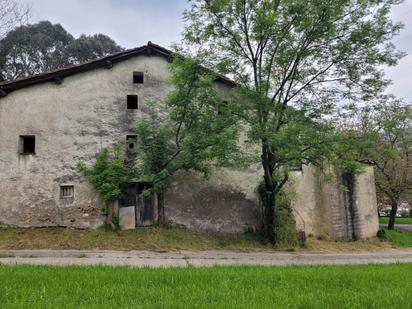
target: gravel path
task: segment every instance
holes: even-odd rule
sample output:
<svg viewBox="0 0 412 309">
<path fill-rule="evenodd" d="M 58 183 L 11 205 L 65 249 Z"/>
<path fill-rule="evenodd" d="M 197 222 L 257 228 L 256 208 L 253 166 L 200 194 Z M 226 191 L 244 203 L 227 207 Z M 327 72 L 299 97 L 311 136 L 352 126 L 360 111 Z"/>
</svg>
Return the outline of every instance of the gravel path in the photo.
<svg viewBox="0 0 412 309">
<path fill-rule="evenodd" d="M 396 228 L 401 230 L 408 231 L 412 232 L 412 224 L 396 224 L 395 227 Z"/>
<path fill-rule="evenodd" d="M 306 265 L 335 264 L 358 264 L 381 263 L 412 263 L 412 248 L 407 249 L 383 251 L 352 253 L 312 253 L 292 252 L 288 253 L 282 252 L 265 252 L 247 253 L 224 251 L 203 251 L 195 252 L 189 251 L 167 252 L 133 251 L 63 250 L 0 250 L 0 264 L 70 265 L 108 265 L 142 267 L 146 266 L 155 267 L 167 267 L 174 266 L 178 267 L 195 266 L 240 265 Z"/>
<path fill-rule="evenodd" d="M 400 230 L 412 232 L 412 224 L 395 224 L 395 229 L 399 229 Z M 380 224 L 380 228 L 387 228 L 387 224 Z"/>
</svg>

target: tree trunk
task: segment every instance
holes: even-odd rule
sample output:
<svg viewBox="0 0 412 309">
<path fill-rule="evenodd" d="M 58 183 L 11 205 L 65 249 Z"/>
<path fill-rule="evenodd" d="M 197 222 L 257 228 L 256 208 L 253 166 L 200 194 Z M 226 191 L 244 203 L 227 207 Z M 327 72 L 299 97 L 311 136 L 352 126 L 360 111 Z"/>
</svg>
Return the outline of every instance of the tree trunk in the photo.
<svg viewBox="0 0 412 309">
<path fill-rule="evenodd" d="M 273 167 L 274 165 L 273 161 L 273 157 L 270 152 L 269 148 L 266 142 L 263 139 L 262 144 L 262 165 L 264 172 L 265 189 L 264 196 L 264 200 L 263 202 L 265 207 L 264 212 L 264 230 L 266 238 L 275 246 L 277 239 L 275 230 L 276 216 L 276 209 L 275 205 L 276 201 L 276 190 L 277 186 L 273 179 L 273 175 L 274 171 Z"/>
<path fill-rule="evenodd" d="M 158 225 L 160 226 L 164 226 L 165 222 L 164 202 L 164 193 L 163 191 L 156 194 L 157 200 L 157 205 L 158 221 Z"/>
<path fill-rule="evenodd" d="M 277 238 L 276 240 L 275 225 L 276 220 L 275 218 L 276 214 L 275 207 L 275 201 L 276 201 L 274 192 L 266 191 L 266 195 L 264 203 L 265 205 L 265 210 L 264 225 L 265 235 L 272 245 L 276 244 Z"/>
<path fill-rule="evenodd" d="M 390 216 L 389 220 L 388 227 L 389 230 L 393 230 L 395 225 L 395 220 L 397 212 L 398 204 L 398 202 L 394 200 L 392 200 L 391 203 L 391 207 Z"/>
</svg>

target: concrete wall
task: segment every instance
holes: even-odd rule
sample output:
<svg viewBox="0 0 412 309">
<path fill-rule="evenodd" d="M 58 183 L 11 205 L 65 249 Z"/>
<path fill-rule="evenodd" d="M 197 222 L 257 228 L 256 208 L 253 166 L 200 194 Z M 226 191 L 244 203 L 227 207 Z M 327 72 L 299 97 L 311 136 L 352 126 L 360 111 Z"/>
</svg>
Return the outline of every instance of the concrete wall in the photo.
<svg viewBox="0 0 412 309">
<path fill-rule="evenodd" d="M 352 189 L 350 189 L 351 185 L 347 183 L 347 178 L 337 174 L 332 167 L 326 167 L 323 171 L 313 167 L 304 166 L 302 172 L 294 172 L 291 185 L 289 191 L 292 197 L 292 207 L 296 218 L 297 228 L 315 236 L 321 236 L 328 239 L 349 240 L 362 239 L 375 236 L 379 228 L 377 210 L 376 195 L 374 181 L 374 172 L 372 167 L 365 166 L 364 172 L 353 177 Z"/>
<path fill-rule="evenodd" d="M 98 69 L 68 77 L 59 85 L 51 82 L 28 87 L 11 93 L 0 101 L 0 224 L 23 226 L 63 226 L 81 228 L 97 228 L 103 221 L 100 209 L 100 201 L 85 178 L 78 173 L 75 167 L 79 161 L 91 163 L 101 148 L 126 139 L 126 135 L 132 134 L 136 120 L 147 112 L 147 103 L 152 100 L 162 102 L 171 89 L 166 58 L 141 55 L 114 65 L 112 69 Z M 243 170 L 223 169 L 216 171 L 208 181 L 193 172 L 179 173 L 171 181 L 165 196 L 166 217 L 171 220 L 197 230 L 235 233 L 244 231 L 251 226 L 260 227 L 262 211 L 256 190 L 262 175 L 258 166 Z M 294 192 L 293 208 L 299 229 L 304 229 L 307 233 L 332 238 L 346 239 L 344 230 L 348 225 L 345 213 L 345 196 L 340 190 L 341 182 L 325 182 L 320 173 L 311 167 L 304 167 L 302 172 L 293 172 L 290 192 Z M 356 179 L 356 224 L 359 237 L 373 236 L 377 229 L 376 203 L 373 179 L 373 172 L 370 168 L 366 173 Z M 36 135 L 36 155 L 22 155 L 18 153 L 20 135 Z M 127 94 L 137 94 L 139 98 L 139 110 L 126 110 L 126 98 Z M 74 199 L 70 200 L 60 198 L 60 185 L 74 185 Z M 133 71 L 144 71 L 146 80 L 143 85 L 132 83 Z M 133 220 L 126 222 L 132 211 L 122 210 L 120 215 L 130 229 Z"/>
</svg>

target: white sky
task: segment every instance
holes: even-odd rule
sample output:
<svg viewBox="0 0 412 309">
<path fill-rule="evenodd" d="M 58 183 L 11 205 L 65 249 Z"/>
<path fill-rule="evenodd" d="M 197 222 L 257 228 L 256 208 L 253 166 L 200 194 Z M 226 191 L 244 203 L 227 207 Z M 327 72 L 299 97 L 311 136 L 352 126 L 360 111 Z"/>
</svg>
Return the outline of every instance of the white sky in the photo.
<svg viewBox="0 0 412 309">
<path fill-rule="evenodd" d="M 182 12 L 187 5 L 185 0 L 20 0 L 31 5 L 33 12 L 34 21 L 49 20 L 54 23 L 60 23 L 65 29 L 76 37 L 83 33 L 88 34 L 100 33 L 107 34 L 123 47 L 130 48 L 143 45 L 150 41 L 166 47 L 180 40 L 180 36 L 183 29 Z M 388 77 L 393 80 L 393 84 L 389 87 L 388 92 L 392 93 L 399 97 L 405 98 L 408 102 L 412 102 L 412 0 L 405 0 L 402 4 L 395 7 L 392 12 L 392 18 L 396 21 L 404 22 L 405 28 L 394 41 L 395 45 L 401 50 L 409 54 L 402 59 L 397 67 L 385 69 Z"/>
</svg>

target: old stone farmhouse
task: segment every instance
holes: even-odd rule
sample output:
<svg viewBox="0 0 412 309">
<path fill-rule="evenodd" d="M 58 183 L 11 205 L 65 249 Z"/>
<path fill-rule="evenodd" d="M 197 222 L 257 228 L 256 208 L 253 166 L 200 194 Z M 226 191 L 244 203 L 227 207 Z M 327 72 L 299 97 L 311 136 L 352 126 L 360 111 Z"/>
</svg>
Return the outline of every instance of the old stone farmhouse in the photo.
<svg viewBox="0 0 412 309">
<path fill-rule="evenodd" d="M 14 81 L 0 83 L 0 224 L 27 227 L 59 226 L 81 228 L 96 228 L 103 223 L 99 198 L 84 177 L 77 172 L 76 165 L 79 161 L 92 162 L 100 149 L 120 141 L 128 141 L 130 147 L 134 146 L 134 127 L 137 119 L 147 112 L 147 104 L 149 100 L 163 101 L 170 90 L 168 64 L 172 59 L 172 52 L 150 42 L 146 45 L 81 64 Z M 261 171 L 257 167 L 244 170 L 223 169 L 216 172 L 207 182 L 194 173 L 181 173 L 175 176 L 165 196 L 165 206 L 167 219 L 197 230 L 225 232 L 244 232 L 248 226 L 260 226 L 262 211 L 257 194 L 257 186 L 261 179 Z M 322 173 L 305 165 L 302 170 L 294 171 L 291 184 L 296 196 L 293 201 L 293 208 L 298 227 L 308 234 L 319 235 L 335 239 L 347 239 L 371 237 L 376 234 L 378 226 L 373 169 L 367 168 L 365 173 L 357 177 L 352 191 L 342 190 L 343 180 L 340 176 L 331 182 L 324 181 Z M 137 195 L 147 183 L 135 183 L 135 194 L 120 206 L 121 223 L 129 227 L 151 224 L 157 218 L 152 199 L 143 199 Z M 222 87 L 233 87 L 232 82 L 222 77 L 215 82 Z"/>
</svg>

